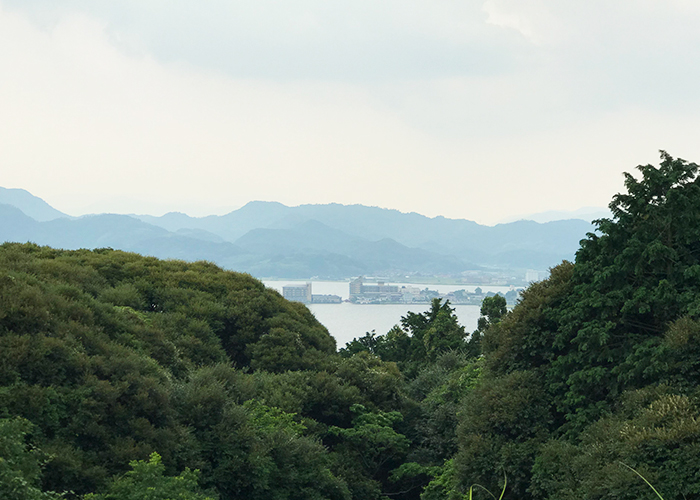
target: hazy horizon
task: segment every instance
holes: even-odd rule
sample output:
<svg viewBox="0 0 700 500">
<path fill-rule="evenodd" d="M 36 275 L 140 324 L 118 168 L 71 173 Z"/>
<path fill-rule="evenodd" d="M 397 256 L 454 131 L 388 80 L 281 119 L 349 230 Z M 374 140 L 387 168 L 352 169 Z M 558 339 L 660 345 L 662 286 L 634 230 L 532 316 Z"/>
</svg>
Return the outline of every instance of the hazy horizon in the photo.
<svg viewBox="0 0 700 500">
<path fill-rule="evenodd" d="M 193 210 L 181 209 L 169 210 L 155 208 L 147 203 L 139 203 L 139 201 L 123 197 L 117 199 L 120 203 L 120 207 L 115 210 L 92 210 L 89 206 L 82 210 L 70 212 L 62 210 L 46 200 L 23 188 L 9 188 L 0 185 L 0 189 L 11 189 L 22 190 L 42 200 L 55 209 L 71 217 L 80 217 L 92 215 L 107 214 L 146 216 L 160 217 L 173 213 L 180 213 L 190 217 L 199 218 L 210 216 L 222 216 L 238 210 L 249 203 L 261 202 L 266 203 L 281 203 L 274 200 L 251 200 L 242 206 L 232 207 L 222 207 L 208 211 L 202 207 L 197 207 Z M 476 222 L 483 225 L 491 226 L 524 220 L 529 220 L 541 223 L 569 219 L 580 219 L 590 221 L 601 216 L 608 216 L 609 210 L 603 207 L 583 207 L 575 210 L 552 210 L 531 214 L 515 214 L 498 221 L 489 224 Z M 412 213 L 392 208 L 371 206 L 373 207 L 388 210 L 395 210 L 402 213 Z M 132 206 L 145 207 L 146 211 L 139 211 L 131 209 Z M 322 205 L 324 204 L 284 205 L 292 208 L 304 205 Z M 472 220 L 473 219 L 448 217 L 454 219 Z M 431 218 L 444 216 L 438 215 Z M 421 215 L 429 216 L 413 211 Z M 98 208 L 101 205 L 95 204 Z"/>
<path fill-rule="evenodd" d="M 492 224 L 524 214 L 607 206 L 613 195 L 623 190 L 623 171 L 632 172 L 637 164 L 657 163 L 659 148 L 691 161 L 700 159 L 700 95 L 695 86 L 700 69 L 700 4 L 684 0 L 565 3 L 548 0 L 336 2 L 305 0 L 284 4 L 264 0 L 252 3 L 209 0 L 195 3 L 17 0 L 0 0 L 0 110 L 6 118 L 0 126 L 0 172 L 3 186 L 26 189 L 65 213 L 106 212 L 161 213 L 179 211 L 197 216 L 226 213 L 252 200 L 273 200 L 289 206 L 330 203 L 359 204 Z"/>
</svg>

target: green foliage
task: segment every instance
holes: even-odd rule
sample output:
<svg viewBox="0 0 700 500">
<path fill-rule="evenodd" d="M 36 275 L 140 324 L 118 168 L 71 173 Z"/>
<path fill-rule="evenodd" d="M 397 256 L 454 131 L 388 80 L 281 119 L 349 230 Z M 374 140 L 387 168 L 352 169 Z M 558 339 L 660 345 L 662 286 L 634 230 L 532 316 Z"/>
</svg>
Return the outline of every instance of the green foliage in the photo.
<svg viewBox="0 0 700 500">
<path fill-rule="evenodd" d="M 483 319 L 483 328 L 480 324 L 480 329 L 484 330 L 489 326 L 498 323 L 506 315 L 507 309 L 506 298 L 500 295 L 495 295 L 493 296 L 484 298 L 480 309 L 480 313 Z"/>
<path fill-rule="evenodd" d="M 422 334 L 426 355 L 428 360 L 435 360 L 438 355 L 445 352 L 453 350 L 458 350 L 464 347 L 465 330 L 463 326 L 459 325 L 453 309 L 449 308 L 447 300 L 444 307 L 440 307 L 439 311 L 431 320 L 427 329 Z"/>
<path fill-rule="evenodd" d="M 329 422 L 351 422 L 350 405 L 372 399 L 363 397 L 359 388 L 324 370 L 336 371 L 335 341 L 303 305 L 290 303 L 249 276 L 224 271 L 210 263 L 165 261 L 109 250 L 69 252 L 31 245 L 3 244 L 0 248 L 0 418 L 20 416 L 34 423 L 33 437 L 42 450 L 55 457 L 43 467 L 42 490 L 102 493 L 112 483 L 110 477 L 123 475 L 127 463 L 145 458 L 158 449 L 167 475 L 188 468 L 202 470 L 201 482 L 226 497 L 344 499 L 348 497 L 346 484 L 331 472 L 331 457 L 317 437 L 325 430 L 309 416 L 291 414 L 311 410 L 309 403 L 286 411 L 264 401 L 260 396 L 286 403 L 294 399 L 272 390 L 276 384 L 257 385 L 263 374 L 289 378 L 288 388 L 304 379 L 305 401 L 323 402 L 322 386 L 335 386 L 343 402 Z M 258 372 L 244 374 L 232 366 Z M 34 475 L 26 483 L 38 487 Z"/>
<path fill-rule="evenodd" d="M 700 334 L 697 301 L 700 291 L 696 270 L 700 264 L 700 183 L 697 179 L 698 166 L 663 154 L 660 167 L 640 166 L 641 180 L 626 175 L 627 194 L 616 195 L 611 204 L 613 220 L 598 220 L 598 231 L 583 240 L 574 265 L 566 262 L 551 270 L 550 279 L 529 286 L 514 309 L 494 322 L 484 316 L 482 345 L 485 367 L 477 386 L 464 398 L 459 427 L 458 446 L 450 474 L 441 475 L 444 492 L 456 495 L 475 482 L 495 491 L 501 469 L 507 472 L 510 484 L 505 498 L 570 499 L 641 498 L 653 492 L 631 471 L 619 466 L 620 461 L 630 465 L 658 488 L 665 498 L 697 497 L 699 491 L 697 446 L 698 362 Z"/>
<path fill-rule="evenodd" d="M 330 427 L 328 431 L 331 438 L 335 441 L 333 454 L 336 462 L 335 468 L 346 481 L 354 498 L 369 499 L 381 497 L 382 483 L 388 483 L 391 471 L 401 465 L 408 451 L 410 443 L 406 437 L 395 430 L 395 426 L 404 419 L 400 412 L 369 412 L 363 405 L 354 405 L 350 410 L 356 415 L 350 428 Z"/>
<path fill-rule="evenodd" d="M 395 326 L 385 335 L 376 335 L 374 331 L 349 343 L 340 352 L 341 356 L 348 357 L 361 352 L 368 352 L 379 356 L 382 360 L 396 362 L 402 372 L 410 378 L 414 376 L 420 368 L 433 361 L 441 354 L 450 351 L 467 351 L 464 327 L 460 325 L 448 300 L 443 302 L 438 297 L 432 300 L 430 309 L 424 313 L 409 312 L 401 320 L 401 326 Z"/>
<path fill-rule="evenodd" d="M 668 323 L 686 315 L 694 319 L 700 311 L 699 290 L 696 269 L 700 269 L 700 183 L 697 178 L 698 165 L 672 158 L 663 151 L 659 168 L 649 165 L 637 167 L 643 176 L 638 180 L 626 173 L 627 194 L 617 194 L 610 205 L 615 220 L 598 220 L 599 234 L 590 234 L 578 251 L 572 281 L 572 290 L 560 311 L 560 326 L 554 339 L 558 357 L 552 363 L 550 379 L 557 396 L 557 405 L 563 411 L 573 415 L 571 428 L 575 431 L 604 414 L 609 409 L 610 401 L 628 387 L 639 387 L 644 381 L 631 379 L 624 369 L 628 357 L 662 337 Z"/>
<path fill-rule="evenodd" d="M 385 335 L 377 335 L 373 332 L 351 342 L 339 353 L 347 360 L 340 364 L 336 373 L 361 389 L 364 395 L 373 396 L 371 403 L 384 410 L 398 408 L 406 418 L 400 424 L 401 433 L 411 442 L 406 457 L 407 462 L 394 470 L 389 479 L 393 485 L 382 479 L 383 489 L 396 498 L 417 499 L 421 490 L 436 473 L 437 468 L 457 452 L 456 429 L 464 398 L 475 386 L 481 374 L 483 362 L 475 357 L 479 351 L 471 349 L 466 341 L 464 328 L 459 324 L 450 303 L 435 299 L 426 313 L 409 313 L 401 319 L 401 326 L 395 326 Z M 488 312 L 495 324 L 506 312 L 497 298 Z M 360 498 L 371 498 L 379 494 L 379 488 L 365 483 L 364 489 L 355 491 Z M 391 377 L 379 376 L 379 367 L 384 372 L 391 373 Z M 393 400 L 394 405 L 386 405 Z M 405 383 L 402 375 L 408 379 Z"/>
<path fill-rule="evenodd" d="M 58 499 L 62 496 L 52 492 L 42 491 L 41 486 L 42 467 L 49 457 L 32 446 L 27 441 L 28 435 L 31 431 L 33 426 L 27 420 L 17 418 L 13 419 L 0 419 L 0 498 L 7 500 L 45 500 Z"/>
<path fill-rule="evenodd" d="M 501 490 L 503 499 L 634 499 L 656 494 L 668 499 L 700 498 L 700 232 L 700 184 L 697 165 L 662 154 L 661 166 L 640 166 L 641 180 L 626 175 L 627 193 L 617 195 L 611 204 L 613 219 L 597 221 L 598 230 L 582 241 L 575 263 L 565 262 L 551 270 L 549 279 L 530 285 L 511 312 L 500 295 L 484 300 L 477 329 L 468 340 L 449 303 L 434 299 L 426 313 L 409 313 L 385 335 L 369 332 L 336 354 L 334 341 L 304 305 L 290 303 L 249 276 L 226 272 L 207 262 L 162 261 L 107 249 L 69 252 L 30 245 L 0 245 L 0 488 L 7 499 L 55 499 L 55 491 L 92 492 L 95 500 L 139 498 L 244 498 L 252 500 L 449 499 L 479 498 Z"/>
<path fill-rule="evenodd" d="M 481 317 L 478 319 L 477 328 L 472 334 L 468 342 L 467 351 L 473 357 L 480 355 L 483 349 L 482 344 L 484 332 L 491 327 L 499 323 L 507 314 L 507 303 L 505 298 L 499 294 L 494 296 L 485 298 L 482 302 L 480 310 Z"/>
<path fill-rule="evenodd" d="M 398 409 L 402 402 L 402 390 L 403 380 L 402 375 L 395 363 L 385 362 L 380 359 L 365 352 L 361 352 L 349 358 L 343 360 L 338 364 L 335 374 L 340 380 L 359 388 L 367 402 L 376 407 L 387 409 Z"/>
<path fill-rule="evenodd" d="M 435 466 L 454 456 L 457 451 L 457 437 L 458 415 L 462 410 L 465 398 L 476 386 L 482 372 L 483 359 L 474 360 L 455 352 L 449 352 L 440 356 L 435 363 L 427 366 L 407 385 L 408 395 L 418 404 L 411 413 L 411 425 L 407 432 L 413 443 L 409 459 L 423 464 Z"/>
<path fill-rule="evenodd" d="M 542 498 L 579 498 L 632 499 L 649 497 L 648 487 L 642 482 L 635 479 L 635 471 L 640 473 L 668 498 L 695 498 L 700 492 L 697 477 L 700 472 L 700 423 L 697 402 L 686 396 L 674 394 L 668 386 L 656 386 L 626 393 L 620 406 L 613 414 L 592 424 L 583 431 L 579 445 L 562 440 L 553 440 L 545 446 L 533 470 L 533 490 Z M 634 466 L 634 472 L 619 466 L 620 462 Z"/>
<path fill-rule="evenodd" d="M 620 464 L 633 472 L 643 480 L 652 490 L 660 500 L 664 500 L 662 496 L 661 495 L 651 483 L 642 475 L 634 469 L 625 464 L 621 462 Z"/>
<path fill-rule="evenodd" d="M 265 499 L 269 498 L 292 499 L 348 499 L 347 486 L 330 471 L 331 458 L 314 437 L 305 436 L 307 426 L 292 413 L 251 398 L 257 390 L 255 378 L 260 375 L 246 375 L 222 365 L 213 368 L 205 368 L 194 373 L 190 381 L 179 386 L 174 396 L 174 404 L 183 422 L 192 433 L 194 449 L 190 450 L 201 463 L 202 481 L 205 486 L 214 488 L 225 498 Z M 282 375 L 268 374 L 279 379 Z"/>
<path fill-rule="evenodd" d="M 455 485 L 458 481 L 456 475 L 453 460 L 446 461 L 440 469 L 434 473 L 433 478 L 425 488 L 421 496 L 421 500 L 464 500 L 464 493 L 456 489 Z"/>
<path fill-rule="evenodd" d="M 571 290 L 571 276 L 575 265 L 566 261 L 551 270 L 549 279 L 534 283 L 523 292 L 519 304 L 497 324 L 490 327 L 484 336 L 482 348 L 486 358 L 486 366 L 492 375 L 503 375 L 515 370 L 521 370 L 548 365 L 553 359 L 556 353 L 551 347 L 560 323 L 559 309 Z"/>
<path fill-rule="evenodd" d="M 244 402 L 243 406 L 248 410 L 249 418 L 249 423 L 255 428 L 257 432 L 269 434 L 279 428 L 284 429 L 291 434 L 301 436 L 307 428 L 301 423 L 294 420 L 295 414 L 282 411 L 278 408 L 265 405 L 256 400 L 249 400 Z"/>
<path fill-rule="evenodd" d="M 165 468 L 161 461 L 161 456 L 154 452 L 150 456 L 149 461 L 133 461 L 129 463 L 132 469 L 123 476 L 112 481 L 108 487 L 106 493 L 100 494 L 89 494 L 85 496 L 85 500 L 216 500 L 216 495 L 203 492 L 198 484 L 199 471 L 187 469 L 178 476 L 174 477 L 164 476 Z"/>
<path fill-rule="evenodd" d="M 530 480 L 530 472 L 540 445 L 548 438 L 552 418 L 541 374 L 535 371 L 515 371 L 498 379 L 486 378 L 465 398 L 458 434 L 459 451 L 455 457 L 454 464 L 460 478 L 459 487 L 463 489 L 474 483 L 478 483 L 491 490 L 496 490 L 501 479 L 502 471 L 507 471 L 510 485 L 508 494 L 515 498 L 525 498 Z"/>
</svg>

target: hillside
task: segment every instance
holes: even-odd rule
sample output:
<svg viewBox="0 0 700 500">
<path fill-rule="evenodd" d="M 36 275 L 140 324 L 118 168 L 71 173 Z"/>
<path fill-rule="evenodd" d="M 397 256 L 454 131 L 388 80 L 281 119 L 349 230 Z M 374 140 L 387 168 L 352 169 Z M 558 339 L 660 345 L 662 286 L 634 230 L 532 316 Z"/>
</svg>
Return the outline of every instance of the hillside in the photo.
<svg viewBox="0 0 700 500">
<path fill-rule="evenodd" d="M 266 412 L 264 405 L 246 408 L 240 404 L 256 392 L 255 383 L 239 380 L 243 373 L 226 367 L 282 372 L 289 370 L 324 369 L 336 343 L 303 305 L 288 302 L 249 276 L 225 272 L 210 264 L 163 261 L 111 250 L 67 252 L 29 245 L 6 244 L 0 247 L 0 417 L 22 417 L 35 426 L 32 434 L 44 452 L 55 455 L 43 472 L 46 489 L 82 493 L 101 488 L 110 475 L 121 471 L 132 460 L 158 450 L 169 467 L 188 465 L 206 469 L 206 481 L 220 489 L 235 488 L 246 492 L 243 476 L 222 485 L 224 470 L 243 472 L 255 464 L 226 464 L 208 455 L 207 439 L 233 440 L 235 450 L 267 456 L 279 447 L 275 439 L 290 439 L 300 448 L 284 452 L 309 454 L 303 467 L 323 468 L 322 449 L 313 441 L 296 435 L 292 428 L 270 428 L 268 437 L 250 425 L 257 412 Z M 326 484 L 307 485 L 312 489 L 334 488 L 332 474 Z"/>
<path fill-rule="evenodd" d="M 110 249 L 67 251 L 27 244 L 3 244 L 0 253 L 0 497 L 9 499 L 56 498 L 51 492 L 63 492 L 70 498 L 90 493 L 86 500 L 136 498 L 175 498 L 166 492 L 187 490 L 185 498 L 327 500 L 380 499 L 386 493 L 401 499 L 416 499 L 425 478 L 391 479 L 391 473 L 405 461 L 417 434 L 402 375 L 396 365 L 362 353 L 348 358 L 336 354 L 334 340 L 303 304 L 289 302 L 248 275 L 228 272 L 206 262 L 165 261 Z M 442 307 L 440 316 L 456 321 L 449 308 Z M 152 491 L 156 477 L 163 490 Z"/>
</svg>

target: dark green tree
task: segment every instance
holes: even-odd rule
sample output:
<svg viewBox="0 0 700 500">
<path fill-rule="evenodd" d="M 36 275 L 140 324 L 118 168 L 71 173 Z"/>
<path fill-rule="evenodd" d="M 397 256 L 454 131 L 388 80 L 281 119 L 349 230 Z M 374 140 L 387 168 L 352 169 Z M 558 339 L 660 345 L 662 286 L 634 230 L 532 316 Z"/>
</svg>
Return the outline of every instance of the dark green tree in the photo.
<svg viewBox="0 0 700 500">
<path fill-rule="evenodd" d="M 469 339 L 467 348 L 470 356 L 475 357 L 481 354 L 482 350 L 481 345 L 484 333 L 487 329 L 493 325 L 498 324 L 507 312 L 507 303 L 505 297 L 497 294 L 491 297 L 487 297 L 483 299 L 480 310 L 480 317 L 477 323 L 477 328 L 472 334 Z"/>
<path fill-rule="evenodd" d="M 452 492 L 458 494 L 475 481 L 495 490 L 504 470 L 510 479 L 506 499 L 638 498 L 645 487 L 616 462 L 625 461 L 665 488 L 665 498 L 693 497 L 699 489 L 697 478 L 697 388 L 698 366 L 700 271 L 700 187 L 697 165 L 662 153 L 660 166 L 639 166 L 639 180 L 626 173 L 626 193 L 615 196 L 610 206 L 614 217 L 597 221 L 598 230 L 582 241 L 574 264 L 564 263 L 552 269 L 550 278 L 529 287 L 513 310 L 488 326 L 483 338 L 485 369 L 481 381 L 465 400 L 460 419 L 459 450 L 452 467 Z"/>
<path fill-rule="evenodd" d="M 505 297 L 497 294 L 491 297 L 486 297 L 482 302 L 480 310 L 481 317 L 479 327 L 483 331 L 489 326 L 499 322 L 503 318 L 507 311 L 507 305 Z"/>
<path fill-rule="evenodd" d="M 415 313 L 410 311 L 401 319 L 400 326 L 395 326 L 385 335 L 378 336 L 372 332 L 347 344 L 346 348 L 341 353 L 344 357 L 356 352 L 365 351 L 375 354 L 383 360 L 396 362 L 404 374 L 410 378 L 415 376 L 421 367 L 434 360 L 442 353 L 453 350 L 462 350 L 466 347 L 464 327 L 459 322 L 449 301 L 435 298 L 431 302 L 430 309 L 423 313 Z"/>
<path fill-rule="evenodd" d="M 549 372 L 549 380 L 555 390 L 558 408 L 568 414 L 573 429 L 579 429 L 603 415 L 623 390 L 642 386 L 648 382 L 625 361 L 633 357 L 636 364 L 659 343 L 669 323 L 683 316 L 700 318 L 700 183 L 697 164 L 674 158 L 662 151 L 660 167 L 640 166 L 641 180 L 625 173 L 627 193 L 615 195 L 610 207 L 614 218 L 597 220 L 598 232 L 589 234 L 581 243 L 572 277 L 572 291 L 560 311 L 560 325 L 553 343 L 558 353 Z"/>
<path fill-rule="evenodd" d="M 74 491 L 76 495 L 104 492 L 113 477 L 124 474 L 128 463 L 146 458 L 155 449 L 161 454 L 166 475 L 171 476 L 188 467 L 201 470 L 204 485 L 217 488 L 224 496 L 239 495 L 248 498 L 347 498 L 345 483 L 330 472 L 328 451 L 318 442 L 326 424 L 351 422 L 349 406 L 382 396 L 363 397 L 359 388 L 334 375 L 338 362 L 333 338 L 303 305 L 290 303 L 249 276 L 225 271 L 207 262 L 164 261 L 109 249 L 66 251 L 32 245 L 0 244 L 0 418 L 20 416 L 33 423 L 32 439 L 51 459 L 42 468 L 42 486 L 37 486 L 34 476 L 26 476 L 28 486 L 55 491 Z M 278 426 L 265 427 L 244 401 L 279 397 L 281 403 L 293 400 L 310 424 L 302 436 L 277 414 Z M 286 395 L 269 383 L 264 391 L 257 386 L 258 372 L 272 378 L 276 372 L 289 381 Z M 329 393 L 343 404 L 325 413 L 317 408 Z M 289 394 L 306 393 L 299 400 Z M 314 415 L 329 422 L 311 420 Z"/>
<path fill-rule="evenodd" d="M 354 498 L 372 500 L 382 498 L 382 484 L 386 485 L 391 471 L 400 466 L 408 451 L 410 443 L 406 437 L 395 430 L 395 426 L 404 419 L 399 412 L 371 412 L 361 405 L 354 405 L 350 410 L 356 415 L 350 428 L 330 427 L 329 434 L 336 437 L 338 442 L 334 447 L 334 455 L 336 462 L 336 469 L 347 481 Z"/>
</svg>

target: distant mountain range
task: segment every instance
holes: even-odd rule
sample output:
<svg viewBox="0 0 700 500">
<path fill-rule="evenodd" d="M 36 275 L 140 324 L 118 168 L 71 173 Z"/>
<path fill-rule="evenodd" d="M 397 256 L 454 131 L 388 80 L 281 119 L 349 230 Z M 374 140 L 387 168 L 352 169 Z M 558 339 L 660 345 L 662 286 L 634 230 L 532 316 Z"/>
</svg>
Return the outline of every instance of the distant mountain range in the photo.
<svg viewBox="0 0 700 500">
<path fill-rule="evenodd" d="M 228 269 L 248 272 L 257 277 L 300 278 L 343 278 L 360 275 L 395 275 L 400 274 L 455 275 L 468 271 L 546 269 L 565 259 L 572 259 L 581 239 L 594 228 L 588 221 L 574 219 L 544 223 L 521 221 L 491 227 L 460 219 L 430 218 L 418 214 L 358 205 L 345 206 L 339 204 L 288 206 L 273 202 L 252 202 L 226 215 L 196 218 L 180 213 L 169 213 L 163 216 L 99 214 L 74 218 L 62 213 L 24 190 L 0 188 L 0 241 L 28 241 L 67 249 L 110 247 L 163 258 L 212 261 Z"/>
<path fill-rule="evenodd" d="M 585 220 L 590 222 L 597 219 L 606 218 L 610 218 L 612 215 L 609 209 L 600 207 L 585 207 L 573 211 L 553 210 L 532 214 L 510 217 L 501 221 L 501 223 L 505 223 L 514 222 L 520 220 L 528 220 L 543 223 L 562 220 L 575 219 Z"/>
</svg>

